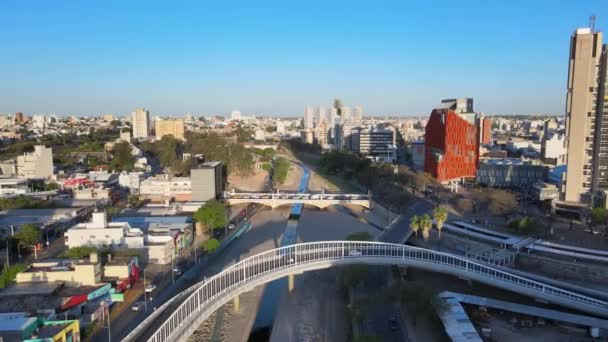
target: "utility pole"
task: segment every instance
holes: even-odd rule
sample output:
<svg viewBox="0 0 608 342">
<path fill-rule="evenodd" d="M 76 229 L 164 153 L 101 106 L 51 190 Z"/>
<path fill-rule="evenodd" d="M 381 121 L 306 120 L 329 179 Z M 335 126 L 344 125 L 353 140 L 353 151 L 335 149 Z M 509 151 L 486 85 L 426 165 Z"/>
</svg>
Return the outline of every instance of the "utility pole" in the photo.
<svg viewBox="0 0 608 342">
<path fill-rule="evenodd" d="M 172 265 L 171 268 L 172 282 L 173 286 L 175 282 L 174 261 L 174 254 L 172 251 L 171 258 L 171 263 Z"/>
<path fill-rule="evenodd" d="M 146 283 L 146 272 L 144 267 L 143 274 L 143 278 L 144 296 L 144 309 L 147 314 L 147 300 Z"/>
</svg>

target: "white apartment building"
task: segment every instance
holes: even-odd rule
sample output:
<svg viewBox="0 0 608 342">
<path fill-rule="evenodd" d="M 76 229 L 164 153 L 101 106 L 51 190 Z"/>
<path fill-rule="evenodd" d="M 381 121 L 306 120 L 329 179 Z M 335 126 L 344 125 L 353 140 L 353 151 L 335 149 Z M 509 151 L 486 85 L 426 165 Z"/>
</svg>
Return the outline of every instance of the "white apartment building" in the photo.
<svg viewBox="0 0 608 342">
<path fill-rule="evenodd" d="M 127 222 L 107 222 L 106 214 L 103 212 L 93 212 L 91 222 L 77 224 L 66 231 L 66 245 L 70 248 L 84 246 L 96 246 L 101 247 L 106 246 L 132 248 L 144 248 L 144 234 L 140 229 L 131 227 Z"/>
<path fill-rule="evenodd" d="M 160 202 L 173 199 L 177 201 L 190 201 L 192 197 L 192 185 L 190 177 L 171 177 L 165 174 L 160 176 L 147 178 L 140 183 L 140 196 L 147 198 L 153 201 L 160 201 Z"/>
<path fill-rule="evenodd" d="M 133 134 L 133 138 L 138 139 L 144 138 L 144 139 L 149 137 L 151 133 L 151 127 L 150 116 L 149 112 L 143 108 L 140 108 L 131 113 L 131 121 Z"/>
<path fill-rule="evenodd" d="M 41 144 L 34 147 L 34 152 L 26 153 L 22 156 L 17 156 L 17 174 L 19 177 L 31 179 L 32 178 L 49 179 L 53 174 L 53 159 L 52 148 L 47 148 Z"/>
<path fill-rule="evenodd" d="M 565 145 L 565 136 L 558 134 L 550 134 L 549 136 L 542 140 L 542 147 L 541 145 L 542 157 L 545 159 L 556 159 L 559 164 L 563 162 L 563 157 L 567 152 Z"/>
<path fill-rule="evenodd" d="M 140 190 L 140 185 L 144 177 L 144 172 L 134 172 L 128 173 L 123 171 L 119 176 L 119 185 L 125 188 L 129 189 L 131 194 L 139 194 Z"/>
</svg>

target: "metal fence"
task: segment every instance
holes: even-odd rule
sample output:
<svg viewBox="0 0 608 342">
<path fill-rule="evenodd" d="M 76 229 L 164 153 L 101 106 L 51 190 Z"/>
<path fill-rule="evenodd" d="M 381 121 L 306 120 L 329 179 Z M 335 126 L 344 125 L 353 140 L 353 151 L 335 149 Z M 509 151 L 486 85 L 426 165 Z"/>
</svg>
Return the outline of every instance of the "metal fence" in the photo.
<svg viewBox="0 0 608 342">
<path fill-rule="evenodd" d="M 333 265 L 361 263 L 393 264 L 419 267 L 457 275 L 546 300 L 573 308 L 608 317 L 608 303 L 600 300 L 536 281 L 499 269 L 450 254 L 404 245 L 375 242 L 327 241 L 298 244 L 271 250 L 252 256 L 239 262 L 210 278 L 193 286 L 194 290 L 188 289 L 189 295 L 182 303 L 156 330 L 148 339 L 153 342 L 172 341 L 185 337 L 193 332 L 199 324 L 209 317 L 214 311 L 240 292 L 240 288 L 267 282 L 285 275 Z M 126 341 L 144 338 L 141 333 L 152 322 L 147 319 L 137 329 L 127 336 Z"/>
</svg>

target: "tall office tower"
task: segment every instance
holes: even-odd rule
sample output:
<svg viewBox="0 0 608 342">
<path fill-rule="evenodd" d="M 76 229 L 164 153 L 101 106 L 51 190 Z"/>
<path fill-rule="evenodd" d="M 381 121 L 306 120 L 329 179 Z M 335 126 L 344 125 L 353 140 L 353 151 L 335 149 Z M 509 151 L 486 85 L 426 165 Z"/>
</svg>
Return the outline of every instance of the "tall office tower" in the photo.
<svg viewBox="0 0 608 342">
<path fill-rule="evenodd" d="M 313 127 L 313 117 L 314 113 L 313 112 L 313 108 L 309 106 L 308 105 L 305 109 L 304 115 L 303 128 L 306 129 L 312 129 Z"/>
<path fill-rule="evenodd" d="M 168 135 L 173 135 L 176 139 L 185 140 L 184 131 L 185 131 L 184 126 L 184 120 L 180 119 L 176 119 L 170 118 L 172 119 L 166 119 L 156 120 L 155 125 L 155 134 L 156 140 L 160 140 L 163 136 Z"/>
<path fill-rule="evenodd" d="M 320 106 L 317 108 L 315 124 L 318 125 L 322 123 L 323 122 L 327 122 L 326 114 L 326 110 L 325 107 L 321 106 Z"/>
<path fill-rule="evenodd" d="M 434 176 L 442 183 L 449 183 L 469 177 L 475 177 L 478 165 L 479 149 L 479 131 L 477 114 L 473 112 L 472 99 L 455 99 L 451 100 L 444 100 L 440 106 L 432 111 L 425 129 L 425 153 L 424 170 Z"/>
<path fill-rule="evenodd" d="M 313 119 L 314 113 L 313 107 L 307 106 L 304 111 L 303 128 L 301 134 L 302 139 L 305 143 L 312 144 L 314 141 L 313 127 L 314 125 Z"/>
<path fill-rule="evenodd" d="M 340 108 L 342 122 L 351 122 L 352 120 L 352 111 L 350 107 L 349 107 L 344 106 Z"/>
<path fill-rule="evenodd" d="M 608 188 L 608 90 L 608 45 L 604 45 L 601 53 L 598 83 L 595 128 L 594 155 L 593 159 L 594 165 L 592 182 L 593 192 L 600 198 L 606 200 Z"/>
<path fill-rule="evenodd" d="M 335 108 L 338 116 L 341 116 L 341 109 L 343 106 L 343 104 L 341 100 L 337 98 L 334 101 L 333 108 Z"/>
<path fill-rule="evenodd" d="M 146 138 L 150 135 L 151 131 L 151 125 L 149 112 L 143 108 L 140 108 L 135 110 L 135 111 L 131 113 L 131 122 L 133 134 L 133 138 L 138 139 L 142 138 Z"/>
<path fill-rule="evenodd" d="M 336 144 L 335 139 L 335 128 L 337 124 L 339 124 L 340 117 L 338 116 L 338 112 L 337 108 L 333 107 L 331 107 L 329 113 L 329 119 L 330 135 L 330 139 L 329 143 L 334 145 Z"/>
<path fill-rule="evenodd" d="M 353 119 L 357 121 L 362 121 L 363 115 L 363 108 L 360 106 L 355 106 L 353 112 Z"/>
<path fill-rule="evenodd" d="M 567 169 L 562 182 L 560 199 L 570 202 L 577 202 L 590 203 L 593 195 L 592 182 L 592 173 L 596 169 L 601 172 L 608 172 L 604 170 L 599 170 L 599 165 L 593 161 L 594 147 L 601 137 L 596 137 L 596 129 L 601 129 L 601 123 L 596 121 L 598 112 L 595 107 L 598 101 L 598 74 L 602 49 L 602 32 L 593 32 L 588 28 L 578 28 L 571 38 L 566 105 L 566 142 L 567 154 L 566 159 Z"/>
</svg>

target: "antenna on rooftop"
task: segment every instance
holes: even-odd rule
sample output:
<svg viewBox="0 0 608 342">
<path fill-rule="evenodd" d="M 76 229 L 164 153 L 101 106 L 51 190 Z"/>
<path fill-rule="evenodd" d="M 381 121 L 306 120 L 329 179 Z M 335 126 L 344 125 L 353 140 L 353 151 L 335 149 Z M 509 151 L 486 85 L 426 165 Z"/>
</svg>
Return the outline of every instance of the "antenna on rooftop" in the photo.
<svg viewBox="0 0 608 342">
<path fill-rule="evenodd" d="M 595 32 L 595 23 L 596 17 L 595 15 L 591 15 L 589 19 L 589 25 L 591 29 L 592 32 Z"/>
</svg>

